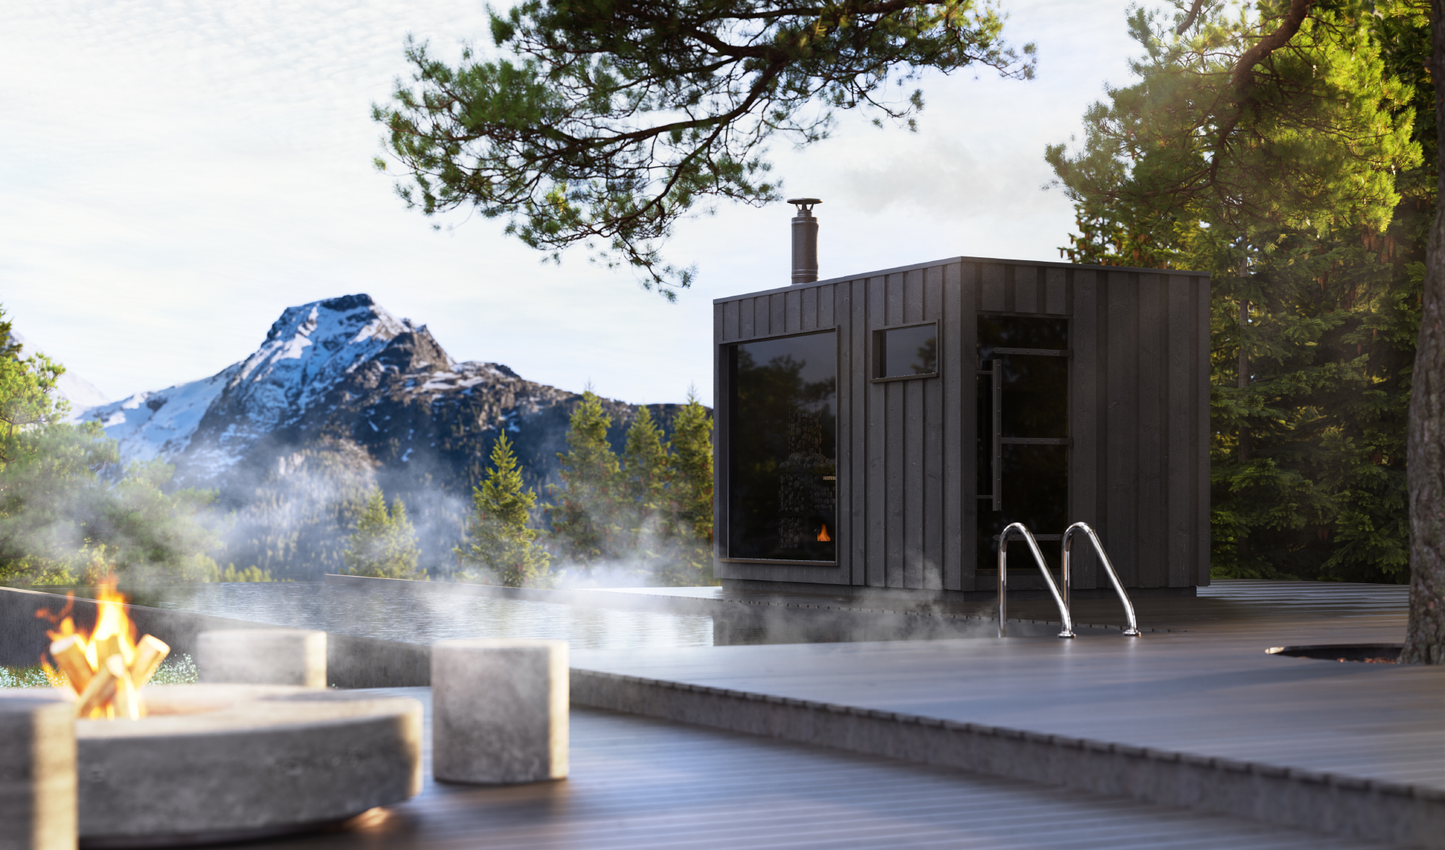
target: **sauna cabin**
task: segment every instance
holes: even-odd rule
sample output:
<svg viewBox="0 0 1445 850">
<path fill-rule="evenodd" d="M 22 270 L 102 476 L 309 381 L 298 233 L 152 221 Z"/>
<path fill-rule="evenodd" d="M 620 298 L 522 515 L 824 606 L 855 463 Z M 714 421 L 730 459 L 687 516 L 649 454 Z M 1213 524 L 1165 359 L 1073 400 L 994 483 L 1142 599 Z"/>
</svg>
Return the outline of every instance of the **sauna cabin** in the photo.
<svg viewBox="0 0 1445 850">
<path fill-rule="evenodd" d="M 868 590 L 946 598 L 996 593 L 999 532 L 1019 521 L 1033 533 L 1053 570 L 1058 571 L 1061 534 L 1075 520 L 1094 527 L 1129 593 L 1191 594 L 1209 582 L 1209 277 L 1204 273 L 963 257 L 817 280 L 815 199 L 802 199 L 794 221 L 793 284 L 714 301 L 715 382 L 715 574 L 729 589 L 857 593 Z M 1090 546 L 1075 543 L 1071 580 L 1076 596 L 1108 589 Z M 1014 540 L 1009 549 L 1009 591 L 1045 587 L 1025 543 Z"/>
</svg>

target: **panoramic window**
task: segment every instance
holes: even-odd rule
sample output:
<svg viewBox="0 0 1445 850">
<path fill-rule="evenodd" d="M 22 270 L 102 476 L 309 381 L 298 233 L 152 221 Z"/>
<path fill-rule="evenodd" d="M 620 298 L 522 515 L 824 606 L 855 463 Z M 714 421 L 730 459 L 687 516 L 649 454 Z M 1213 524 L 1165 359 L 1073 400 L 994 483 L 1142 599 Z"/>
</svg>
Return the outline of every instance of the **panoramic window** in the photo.
<svg viewBox="0 0 1445 850">
<path fill-rule="evenodd" d="M 727 554 L 729 558 L 801 561 L 834 561 L 836 557 L 836 453 L 837 363 L 835 332 L 827 332 L 736 344 L 728 347 L 730 397 Z"/>
<path fill-rule="evenodd" d="M 874 379 L 930 376 L 938 374 L 938 332 L 936 322 L 923 325 L 878 330 L 874 332 L 874 366 L 873 375 Z"/>
</svg>

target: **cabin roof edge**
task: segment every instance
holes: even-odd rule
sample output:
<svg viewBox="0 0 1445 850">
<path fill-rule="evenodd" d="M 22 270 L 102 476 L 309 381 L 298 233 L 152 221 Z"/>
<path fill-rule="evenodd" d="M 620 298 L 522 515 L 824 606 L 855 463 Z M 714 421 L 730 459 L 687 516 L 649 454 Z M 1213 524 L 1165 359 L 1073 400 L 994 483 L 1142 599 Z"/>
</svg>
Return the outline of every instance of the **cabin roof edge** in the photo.
<svg viewBox="0 0 1445 850">
<path fill-rule="evenodd" d="M 885 275 L 964 262 L 1096 270 L 1115 272 L 1131 272 L 1208 278 L 1210 273 L 1201 271 L 1066 263 L 1062 262 L 965 256 L 956 256 L 936 260 L 829 278 L 807 283 L 785 285 L 773 288 L 719 297 L 712 300 L 715 305 L 764 295 L 835 284 Z"/>
</svg>

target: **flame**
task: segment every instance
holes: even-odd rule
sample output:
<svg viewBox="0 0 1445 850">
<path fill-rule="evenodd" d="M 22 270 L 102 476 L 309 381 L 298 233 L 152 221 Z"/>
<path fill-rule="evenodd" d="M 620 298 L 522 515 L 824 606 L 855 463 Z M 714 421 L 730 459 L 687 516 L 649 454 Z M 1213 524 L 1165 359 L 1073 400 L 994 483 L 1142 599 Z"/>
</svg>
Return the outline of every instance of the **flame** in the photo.
<svg viewBox="0 0 1445 850">
<path fill-rule="evenodd" d="M 126 613 L 127 597 L 117 590 L 118 577 L 111 575 L 101 580 L 97 595 L 98 613 L 96 625 L 92 633 L 77 629 L 72 614 L 74 599 L 73 593 L 68 593 L 66 606 L 57 614 L 51 614 L 48 609 L 41 609 L 35 613 L 37 618 L 50 620 L 55 627 L 47 630 L 47 634 L 53 642 L 71 635 L 79 635 L 85 643 L 86 656 L 92 667 L 97 668 L 101 660 L 98 656 L 98 646 L 109 637 L 118 635 L 120 652 L 127 666 L 134 661 L 136 647 L 136 627 Z M 42 657 L 42 663 L 48 665 Z"/>
<path fill-rule="evenodd" d="M 816 538 L 818 542 L 826 542 L 831 541 L 832 538 L 828 535 L 826 524 L 822 524 L 820 532 Z"/>
<path fill-rule="evenodd" d="M 99 610 L 96 626 L 88 642 L 87 657 L 95 666 L 104 659 L 98 658 L 98 647 L 112 636 L 119 636 L 119 651 L 127 668 L 134 662 L 136 648 L 136 627 L 126 613 L 126 597 L 117 591 L 117 578 L 113 574 L 102 581 L 97 598 Z"/>
<path fill-rule="evenodd" d="M 36 617 L 49 620 L 54 627 L 46 631 L 52 641 L 51 653 L 57 663 L 55 667 L 42 655 L 41 664 L 52 684 L 76 693 L 85 702 L 88 682 L 75 681 L 74 677 L 85 679 L 107 678 L 115 695 L 92 698 L 93 706 L 85 711 L 88 718 L 115 718 L 118 703 L 122 711 L 133 719 L 145 715 L 144 706 L 134 693 L 149 680 L 156 667 L 169 651 L 169 647 L 149 635 L 143 639 L 144 651 L 138 651 L 135 625 L 126 612 L 127 597 L 117 590 L 117 579 L 113 574 L 102 579 L 97 596 L 97 619 L 92 631 L 77 629 L 71 612 L 74 604 L 73 594 L 68 594 L 66 606 L 56 615 L 44 608 L 36 612 Z M 119 667 L 111 663 L 111 656 L 119 656 Z M 103 673 L 109 667 L 116 675 Z M 62 642 L 72 638 L 74 646 Z"/>
</svg>

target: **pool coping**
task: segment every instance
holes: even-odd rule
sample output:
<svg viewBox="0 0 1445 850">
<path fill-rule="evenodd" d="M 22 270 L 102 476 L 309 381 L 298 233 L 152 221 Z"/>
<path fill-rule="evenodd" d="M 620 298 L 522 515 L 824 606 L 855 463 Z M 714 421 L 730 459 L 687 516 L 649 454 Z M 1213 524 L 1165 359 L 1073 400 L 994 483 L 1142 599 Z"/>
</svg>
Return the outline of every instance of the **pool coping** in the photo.
<svg viewBox="0 0 1445 850">
<path fill-rule="evenodd" d="M 572 703 L 576 704 L 813 745 L 1229 815 L 1328 834 L 1430 848 L 1445 848 L 1445 791 L 1429 787 L 1161 749 L 1133 746 L 1128 743 L 1025 731 L 1004 727 L 575 668 L 571 672 Z"/>
</svg>

